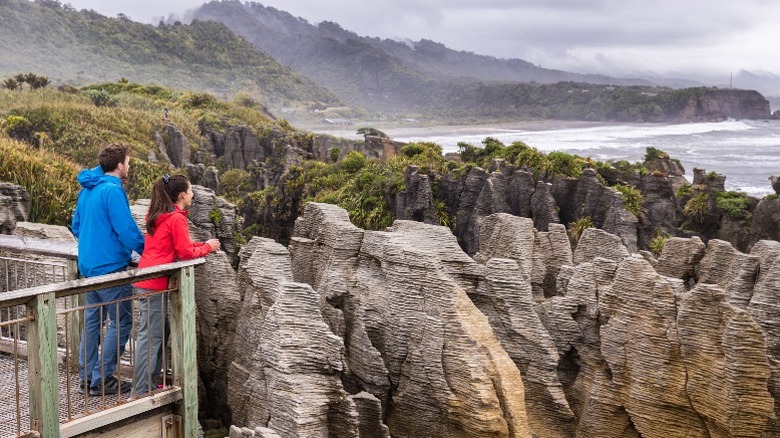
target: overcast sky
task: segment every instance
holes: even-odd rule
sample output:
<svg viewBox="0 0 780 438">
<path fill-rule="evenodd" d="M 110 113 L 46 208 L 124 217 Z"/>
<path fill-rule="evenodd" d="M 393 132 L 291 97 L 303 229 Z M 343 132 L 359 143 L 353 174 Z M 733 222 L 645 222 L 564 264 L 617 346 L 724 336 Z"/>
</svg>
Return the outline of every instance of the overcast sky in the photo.
<svg viewBox="0 0 780 438">
<path fill-rule="evenodd" d="M 264 0 L 257 3 L 287 11 L 314 24 L 326 20 L 337 22 L 344 28 L 365 36 L 418 40 L 424 38 L 443 43 L 450 48 L 505 58 L 519 58 L 545 67 L 580 72 L 601 72 L 611 74 L 648 73 L 698 73 L 727 78 L 741 69 L 780 74 L 780 1 L 772 0 L 388 0 L 382 2 L 361 0 Z M 153 0 L 62 0 L 79 9 L 93 9 L 105 15 L 114 16 L 121 12 L 137 21 L 155 23 L 173 13 L 183 16 L 185 11 L 201 5 L 204 1 L 190 0 L 157 1 Z"/>
</svg>

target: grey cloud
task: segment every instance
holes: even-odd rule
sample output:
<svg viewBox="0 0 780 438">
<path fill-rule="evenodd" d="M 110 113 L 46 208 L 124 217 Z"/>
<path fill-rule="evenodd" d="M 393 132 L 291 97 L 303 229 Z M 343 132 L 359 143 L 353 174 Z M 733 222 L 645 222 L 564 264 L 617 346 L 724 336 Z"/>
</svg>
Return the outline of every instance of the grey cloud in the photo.
<svg viewBox="0 0 780 438">
<path fill-rule="evenodd" d="M 770 0 L 431 0 L 400 0 L 381 2 L 368 2 L 364 0 L 337 0 L 329 2 L 318 0 L 259 0 L 264 5 L 290 12 L 311 22 L 332 21 L 360 35 L 390 38 L 428 39 L 443 43 L 451 48 L 507 58 L 522 58 L 535 63 L 556 62 L 570 67 L 586 56 L 591 66 L 618 63 L 622 55 L 630 65 L 640 65 L 647 52 L 659 53 L 665 51 L 676 54 L 732 46 L 739 37 L 746 39 L 737 53 L 723 53 L 723 57 L 746 59 L 745 53 L 750 53 L 756 65 L 776 57 L 760 57 L 761 50 L 769 44 L 764 38 L 775 40 L 770 33 L 780 18 L 780 3 Z M 171 12 L 180 14 L 203 3 L 195 0 L 176 0 L 162 3 L 149 0 L 126 1 L 112 0 L 76 0 L 71 3 L 78 8 L 93 8 L 104 14 L 113 16 L 120 11 L 139 21 L 152 22 L 151 17 L 168 16 Z"/>
</svg>

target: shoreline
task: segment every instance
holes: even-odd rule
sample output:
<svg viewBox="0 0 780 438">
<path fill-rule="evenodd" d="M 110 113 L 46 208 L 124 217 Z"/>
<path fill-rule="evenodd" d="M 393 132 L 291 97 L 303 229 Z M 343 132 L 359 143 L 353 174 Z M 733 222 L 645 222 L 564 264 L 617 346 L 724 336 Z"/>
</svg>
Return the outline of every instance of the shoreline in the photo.
<svg viewBox="0 0 780 438">
<path fill-rule="evenodd" d="M 433 137 L 440 136 L 493 134 L 499 131 L 544 131 L 622 125 L 631 125 L 631 123 L 575 121 L 567 120 L 534 120 L 530 121 L 502 122 L 466 125 L 417 125 L 407 124 L 401 125 L 397 124 L 389 125 L 377 123 L 373 124 L 332 127 L 328 126 L 303 126 L 299 128 L 318 134 L 324 134 L 349 139 L 362 139 L 363 135 L 358 135 L 355 131 L 364 126 L 370 126 L 387 134 L 391 139 L 413 137 Z"/>
</svg>

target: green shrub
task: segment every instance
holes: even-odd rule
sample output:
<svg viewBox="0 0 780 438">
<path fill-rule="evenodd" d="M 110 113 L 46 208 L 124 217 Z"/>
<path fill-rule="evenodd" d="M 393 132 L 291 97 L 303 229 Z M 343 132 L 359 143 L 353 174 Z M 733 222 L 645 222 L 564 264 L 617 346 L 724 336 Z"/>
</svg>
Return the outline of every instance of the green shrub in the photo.
<svg viewBox="0 0 780 438">
<path fill-rule="evenodd" d="M 337 162 L 339 158 L 341 153 L 341 149 L 337 147 L 333 148 L 329 151 L 330 160 L 333 164 Z"/>
<path fill-rule="evenodd" d="M 651 147 L 646 147 L 646 153 L 644 157 L 644 162 L 650 162 L 656 160 L 656 159 L 669 158 L 669 154 L 657 148 Z"/>
<path fill-rule="evenodd" d="M 342 167 L 349 173 L 353 174 L 357 172 L 361 169 L 366 165 L 366 160 L 365 156 L 361 153 L 354 151 L 350 151 L 347 155 L 341 162 Z"/>
<path fill-rule="evenodd" d="M 415 143 L 411 143 L 406 145 L 401 148 L 401 154 L 402 154 L 408 157 L 412 157 L 416 155 L 424 153 L 424 148 L 420 145 Z"/>
<path fill-rule="evenodd" d="M 183 100 L 186 107 L 193 108 L 205 108 L 210 107 L 217 103 L 216 98 L 210 94 L 206 93 L 187 93 L 183 96 Z"/>
<path fill-rule="evenodd" d="M 688 183 L 685 183 L 676 189 L 674 194 L 676 198 L 680 198 L 691 195 L 692 191 L 692 185 Z"/>
<path fill-rule="evenodd" d="M 641 213 L 644 200 L 642 193 L 635 187 L 618 184 L 612 187 L 620 193 L 625 202 L 625 206 L 626 210 L 637 216 Z"/>
<path fill-rule="evenodd" d="M 707 193 L 702 193 L 691 198 L 686 204 L 683 209 L 683 213 L 686 217 L 695 222 L 701 223 L 704 219 L 708 210 L 709 196 Z"/>
<path fill-rule="evenodd" d="M 220 195 L 231 201 L 235 201 L 252 189 L 252 184 L 251 175 L 247 172 L 241 169 L 231 169 L 224 172 L 220 177 Z"/>
<path fill-rule="evenodd" d="M 79 167 L 67 159 L 57 154 L 43 150 L 35 150 L 28 145 L 15 140 L 0 137 L 0 180 L 19 185 L 25 188 L 30 195 L 31 201 L 29 220 L 33 222 L 61 225 L 69 225 L 78 192 L 80 187 L 76 179 Z"/>
<path fill-rule="evenodd" d="M 579 177 L 582 173 L 583 165 L 583 160 L 574 155 L 562 152 L 554 151 L 547 155 L 548 164 L 547 175 L 553 175 L 571 177 Z"/>
<path fill-rule="evenodd" d="M 154 163 L 131 157 L 131 163 L 128 180 L 125 186 L 126 191 L 130 199 L 147 199 L 151 197 L 152 187 L 154 183 L 163 175 L 172 171 L 171 165 L 166 162 L 162 162 Z"/>
<path fill-rule="evenodd" d="M 32 133 L 32 125 L 25 117 L 12 115 L 5 120 L 3 127 L 4 131 L 11 137 L 18 140 L 29 141 Z"/>
<path fill-rule="evenodd" d="M 481 150 L 478 148 L 468 143 L 463 142 L 459 142 L 457 145 L 458 149 L 461 159 L 464 163 L 476 163 L 479 159 L 481 155 Z"/>
<path fill-rule="evenodd" d="M 363 127 L 358 129 L 356 133 L 359 135 L 363 135 L 364 137 L 369 136 L 374 136 L 382 138 L 388 138 L 387 134 L 377 129 L 370 127 Z"/>
<path fill-rule="evenodd" d="M 116 106 L 119 102 L 117 98 L 105 90 L 102 89 L 94 90 L 91 89 L 84 91 L 84 94 L 90 98 L 95 106 L 100 107 L 112 107 Z"/>
<path fill-rule="evenodd" d="M 716 196 L 716 206 L 729 216 L 735 219 L 744 219 L 748 214 L 747 208 L 748 209 L 750 202 L 747 194 L 741 192 L 730 191 L 726 192 L 719 192 Z"/>
<path fill-rule="evenodd" d="M 248 108 L 257 108 L 259 105 L 256 99 L 253 98 L 249 93 L 245 92 L 239 92 L 233 97 L 233 101 L 236 105 Z"/>
<path fill-rule="evenodd" d="M 505 147 L 503 143 L 498 140 L 491 137 L 486 137 L 482 142 L 484 147 L 482 152 L 485 157 L 492 158 L 496 157 Z"/>
<path fill-rule="evenodd" d="M 664 232 L 658 228 L 648 245 L 649 249 L 657 256 L 659 256 L 663 250 L 667 241 L 672 237 L 671 234 Z"/>
<path fill-rule="evenodd" d="M 209 218 L 212 223 L 218 226 L 221 225 L 223 217 L 221 212 L 219 209 L 215 208 L 209 212 Z"/>
<path fill-rule="evenodd" d="M 434 200 L 434 205 L 440 225 L 447 227 L 449 227 L 453 224 L 448 214 L 447 207 L 445 202 L 441 200 Z"/>
<path fill-rule="evenodd" d="M 573 222 L 569 223 L 567 227 L 572 240 L 578 242 L 584 231 L 589 228 L 593 228 L 594 225 L 590 217 L 583 217 Z"/>
</svg>

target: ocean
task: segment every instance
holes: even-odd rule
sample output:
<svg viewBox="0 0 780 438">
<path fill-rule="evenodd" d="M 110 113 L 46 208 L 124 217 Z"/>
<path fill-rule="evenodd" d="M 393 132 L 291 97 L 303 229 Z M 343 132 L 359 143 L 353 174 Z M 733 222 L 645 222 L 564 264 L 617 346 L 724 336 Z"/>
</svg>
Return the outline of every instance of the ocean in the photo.
<svg viewBox="0 0 780 438">
<path fill-rule="evenodd" d="M 515 141 L 521 141 L 544 152 L 562 151 L 602 161 L 613 160 L 642 161 L 646 147 L 653 147 L 665 151 L 673 158 L 678 158 L 685 169 L 687 179 L 692 180 L 694 167 L 726 175 L 726 190 L 741 191 L 758 198 L 774 192 L 768 179 L 769 175 L 780 175 L 780 120 L 757 121 L 731 120 L 716 123 L 660 124 L 612 124 L 578 127 L 566 127 L 551 129 L 509 129 L 492 127 L 452 128 L 450 133 L 446 128 L 441 128 L 410 133 L 408 129 L 396 132 L 392 129 L 385 130 L 394 140 L 406 142 L 417 141 L 428 141 L 440 144 L 445 152 L 455 152 L 460 141 L 480 146 L 483 139 L 490 136 L 508 145 Z"/>
</svg>

